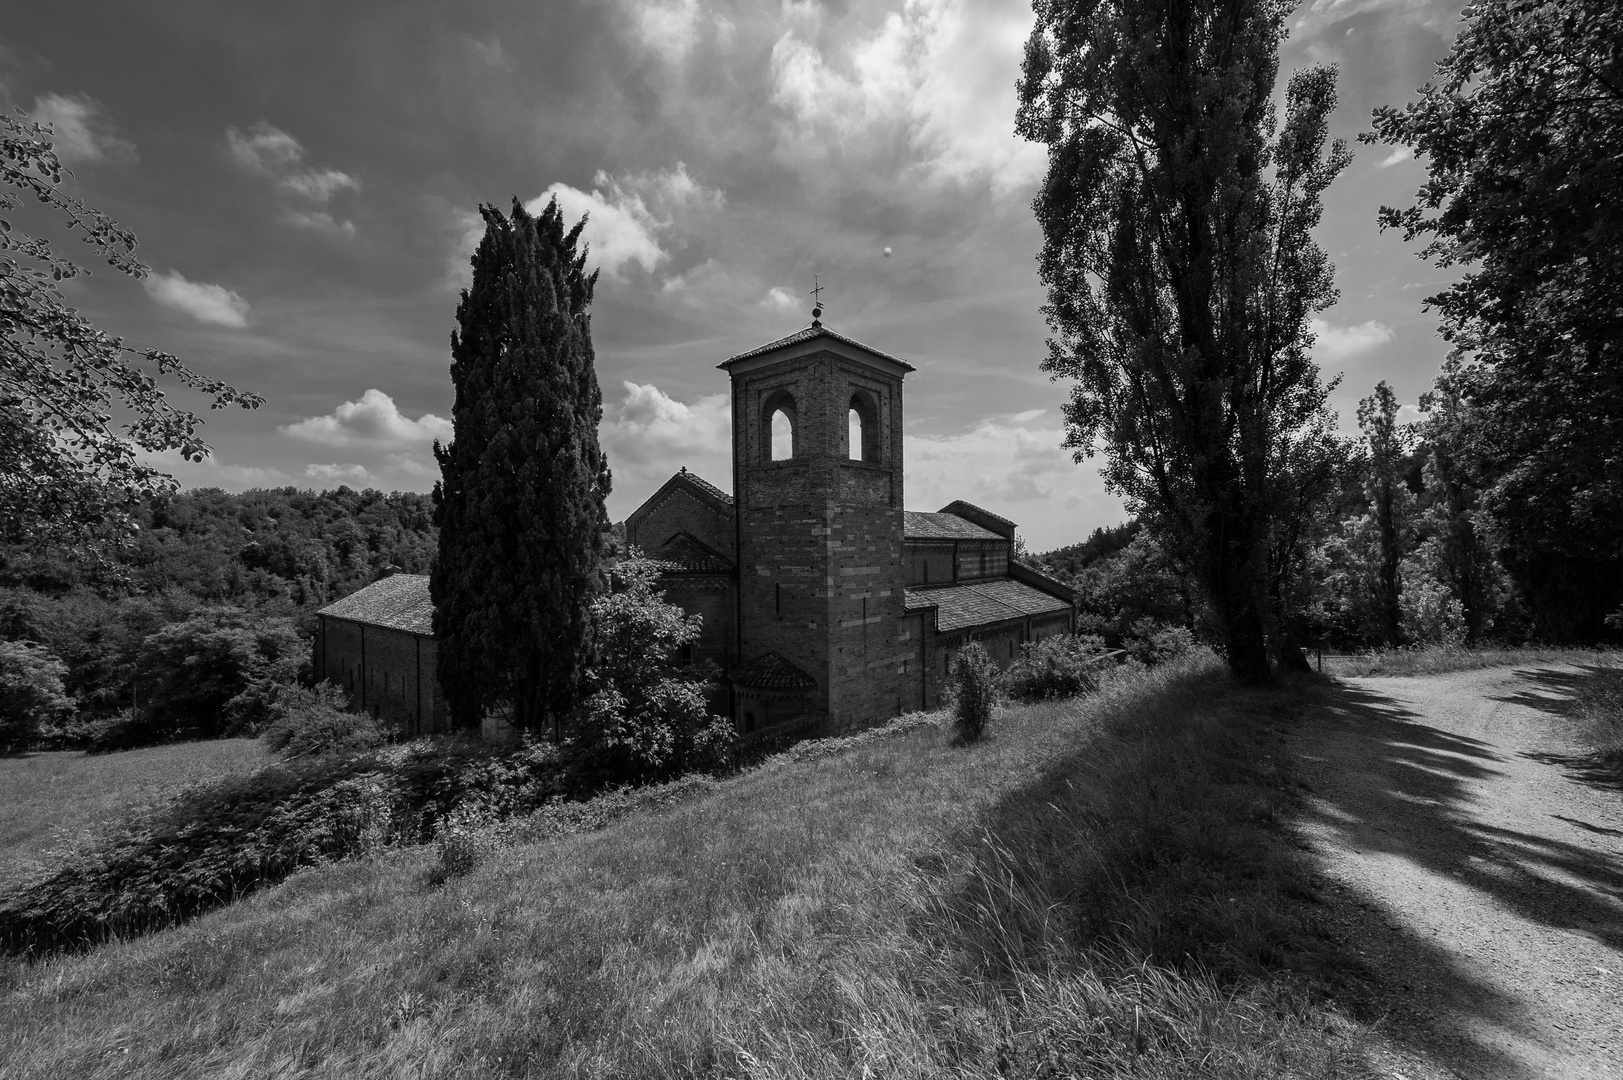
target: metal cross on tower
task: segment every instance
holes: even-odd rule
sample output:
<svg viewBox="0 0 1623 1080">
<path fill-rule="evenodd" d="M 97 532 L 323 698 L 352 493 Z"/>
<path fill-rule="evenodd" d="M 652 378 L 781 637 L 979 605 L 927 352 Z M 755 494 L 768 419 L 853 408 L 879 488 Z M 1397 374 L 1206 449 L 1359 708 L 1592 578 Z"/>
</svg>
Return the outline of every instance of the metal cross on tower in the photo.
<svg viewBox="0 0 1623 1080">
<path fill-rule="evenodd" d="M 820 298 L 820 294 L 822 290 L 820 284 L 816 275 L 814 275 L 814 289 L 809 292 L 814 296 L 813 321 L 813 326 L 820 326 L 820 320 L 823 313 L 823 306 Z"/>
</svg>

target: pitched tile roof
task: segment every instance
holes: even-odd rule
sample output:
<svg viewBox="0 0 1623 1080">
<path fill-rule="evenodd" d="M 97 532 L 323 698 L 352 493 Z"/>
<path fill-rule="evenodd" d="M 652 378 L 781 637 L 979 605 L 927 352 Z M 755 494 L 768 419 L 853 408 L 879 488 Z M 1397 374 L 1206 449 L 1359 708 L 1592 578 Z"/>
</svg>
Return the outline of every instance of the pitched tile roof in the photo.
<svg viewBox="0 0 1623 1080">
<path fill-rule="evenodd" d="M 729 505 L 733 504 L 733 496 L 725 492 L 697 475 L 689 471 L 683 466 L 677 475 L 700 490 Z"/>
<path fill-rule="evenodd" d="M 1050 614 L 1069 610 L 1069 603 L 1022 582 L 1007 577 L 950 586 L 905 590 L 905 609 L 910 612 L 935 607 L 937 632 L 946 632 L 1028 616 Z"/>
<path fill-rule="evenodd" d="M 730 572 L 733 568 L 732 562 L 724 556 L 686 532 L 678 532 L 672 536 L 656 551 L 648 555 L 651 560 L 660 564 L 666 572 L 689 572 L 722 573 Z"/>
<path fill-rule="evenodd" d="M 953 514 L 940 512 L 931 513 L 925 512 L 903 511 L 904 540 L 1004 540 L 999 535 Z"/>
<path fill-rule="evenodd" d="M 767 652 L 735 672 L 730 679 L 735 683 L 749 688 L 772 689 L 808 689 L 817 687 L 816 680 L 804 673 L 775 652 Z"/>
<path fill-rule="evenodd" d="M 429 594 L 429 576 L 398 573 L 372 583 L 318 610 L 316 614 L 425 635 L 432 635 L 433 604 Z"/>
<path fill-rule="evenodd" d="M 916 370 L 913 366 L 904 360 L 871 347 L 814 322 L 813 324 L 777 340 L 731 357 L 718 366 L 724 369 L 735 363 L 761 355 L 777 349 L 822 337 L 829 337 L 878 357 L 900 365 L 909 372 Z"/>
</svg>

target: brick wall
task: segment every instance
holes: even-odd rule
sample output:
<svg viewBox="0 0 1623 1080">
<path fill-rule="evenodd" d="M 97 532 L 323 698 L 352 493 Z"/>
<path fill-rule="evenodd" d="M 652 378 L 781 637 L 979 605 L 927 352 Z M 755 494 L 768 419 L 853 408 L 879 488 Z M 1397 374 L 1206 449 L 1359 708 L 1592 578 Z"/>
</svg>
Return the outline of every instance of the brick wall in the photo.
<svg viewBox="0 0 1623 1080">
<path fill-rule="evenodd" d="M 905 545 L 904 552 L 908 586 L 953 582 L 955 547 L 951 541 L 936 542 L 910 542 Z"/>
<path fill-rule="evenodd" d="M 712 662 L 724 670 L 733 666 L 736 661 L 732 654 L 735 605 L 734 583 L 730 577 L 719 575 L 671 574 L 662 576 L 660 583 L 667 601 L 680 607 L 690 615 L 699 615 L 702 620 L 701 635 L 695 643 L 693 658 L 695 663 Z"/>
<path fill-rule="evenodd" d="M 640 507 L 627 519 L 627 542 L 648 552 L 655 551 L 678 532 L 687 532 L 714 550 L 730 558 L 735 558 L 735 531 L 731 512 L 725 511 L 711 500 L 696 494 L 679 483 L 650 504 Z"/>
<path fill-rule="evenodd" d="M 443 730 L 448 726 L 435 671 L 436 649 L 433 638 L 333 617 L 321 617 L 317 643 L 317 676 L 340 687 L 348 695 L 351 707 L 398 726 L 404 734 L 413 735 Z"/>
</svg>

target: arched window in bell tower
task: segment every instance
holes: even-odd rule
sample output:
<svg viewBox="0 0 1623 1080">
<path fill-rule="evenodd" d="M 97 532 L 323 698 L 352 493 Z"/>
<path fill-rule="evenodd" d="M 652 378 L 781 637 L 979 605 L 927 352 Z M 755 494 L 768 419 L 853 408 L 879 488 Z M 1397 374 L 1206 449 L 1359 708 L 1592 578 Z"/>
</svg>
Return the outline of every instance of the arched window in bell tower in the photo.
<svg viewBox="0 0 1623 1080">
<path fill-rule="evenodd" d="M 796 456 L 798 448 L 796 407 L 793 397 L 785 391 L 779 391 L 768 396 L 763 405 L 763 419 L 765 431 L 764 447 L 766 461 L 779 461 L 791 459 Z"/>
<path fill-rule="evenodd" d="M 881 461 L 878 403 L 870 392 L 858 389 L 852 395 L 848 409 L 848 459 L 869 462 Z"/>
</svg>

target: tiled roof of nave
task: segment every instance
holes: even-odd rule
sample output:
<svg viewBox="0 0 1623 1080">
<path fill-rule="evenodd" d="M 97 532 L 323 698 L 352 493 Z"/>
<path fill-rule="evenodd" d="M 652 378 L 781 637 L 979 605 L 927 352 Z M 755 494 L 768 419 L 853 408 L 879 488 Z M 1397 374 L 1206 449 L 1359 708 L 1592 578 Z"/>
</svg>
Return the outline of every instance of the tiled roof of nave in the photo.
<svg viewBox="0 0 1623 1080">
<path fill-rule="evenodd" d="M 904 540 L 1004 540 L 999 535 L 951 513 L 903 511 L 903 530 Z"/>
<path fill-rule="evenodd" d="M 429 576 L 397 573 L 372 583 L 318 610 L 316 614 L 425 635 L 432 635 L 433 606 L 429 591 Z"/>
</svg>

